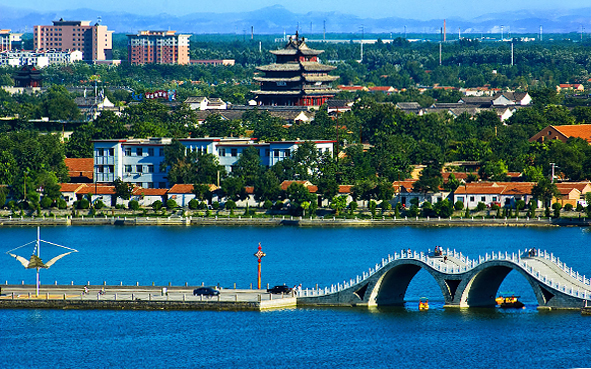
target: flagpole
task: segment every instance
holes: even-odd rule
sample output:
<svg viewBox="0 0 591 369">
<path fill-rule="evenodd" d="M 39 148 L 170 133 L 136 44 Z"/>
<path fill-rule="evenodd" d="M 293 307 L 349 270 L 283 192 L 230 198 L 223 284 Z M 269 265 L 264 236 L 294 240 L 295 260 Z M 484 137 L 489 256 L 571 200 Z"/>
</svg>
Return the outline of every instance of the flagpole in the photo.
<svg viewBox="0 0 591 369">
<path fill-rule="evenodd" d="M 37 267 L 36 270 L 36 292 L 37 298 L 39 295 L 40 282 L 39 279 L 39 267 Z M 40 257 L 40 227 L 37 227 L 37 246 L 36 244 L 37 250 L 37 256 Z"/>
</svg>

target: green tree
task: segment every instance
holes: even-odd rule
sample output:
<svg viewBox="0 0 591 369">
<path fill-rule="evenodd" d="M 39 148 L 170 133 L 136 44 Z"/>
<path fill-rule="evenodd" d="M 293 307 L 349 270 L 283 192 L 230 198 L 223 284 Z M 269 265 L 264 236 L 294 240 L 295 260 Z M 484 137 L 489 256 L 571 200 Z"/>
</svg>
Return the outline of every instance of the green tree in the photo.
<svg viewBox="0 0 591 369">
<path fill-rule="evenodd" d="M 117 198 L 121 198 L 123 200 L 128 200 L 132 197 L 134 186 L 130 183 L 124 182 L 119 177 L 113 182 L 114 188 L 114 194 Z"/>
<path fill-rule="evenodd" d="M 253 146 L 250 146 L 245 149 L 241 153 L 239 158 L 233 168 L 232 175 L 237 177 L 241 177 L 245 180 L 245 185 L 250 186 L 255 185 L 256 179 L 260 177 L 262 170 L 261 160 L 259 154 L 259 149 Z"/>
<path fill-rule="evenodd" d="M 330 208 L 334 209 L 336 213 L 337 217 L 346 206 L 347 204 L 347 196 L 345 195 L 341 195 L 339 196 L 334 196 L 331 201 L 330 204 Z"/>
</svg>

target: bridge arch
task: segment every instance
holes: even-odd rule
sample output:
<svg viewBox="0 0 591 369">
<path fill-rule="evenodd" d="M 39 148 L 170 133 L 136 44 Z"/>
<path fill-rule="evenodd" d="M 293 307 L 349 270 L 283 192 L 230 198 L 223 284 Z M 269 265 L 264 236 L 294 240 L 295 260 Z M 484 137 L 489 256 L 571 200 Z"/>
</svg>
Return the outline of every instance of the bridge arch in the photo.
<svg viewBox="0 0 591 369">
<path fill-rule="evenodd" d="M 395 264 L 381 275 L 376 281 L 374 286 L 368 299 L 368 304 L 376 306 L 400 306 L 404 305 L 407 290 L 410 284 L 420 270 L 426 270 L 440 288 L 444 299 L 447 301 L 446 291 L 448 286 L 443 286 L 437 272 L 423 262 L 412 260 L 406 260 Z"/>
<path fill-rule="evenodd" d="M 551 298 L 551 293 L 542 289 L 539 283 L 520 267 L 512 262 L 496 261 L 492 261 L 481 265 L 476 268 L 469 273 L 458 290 L 462 291 L 459 307 L 494 307 L 496 304 L 495 299 L 498 295 L 499 288 L 509 273 L 514 270 L 520 273 L 527 281 L 531 287 L 537 299 L 538 305 L 545 305 L 549 298 Z"/>
</svg>

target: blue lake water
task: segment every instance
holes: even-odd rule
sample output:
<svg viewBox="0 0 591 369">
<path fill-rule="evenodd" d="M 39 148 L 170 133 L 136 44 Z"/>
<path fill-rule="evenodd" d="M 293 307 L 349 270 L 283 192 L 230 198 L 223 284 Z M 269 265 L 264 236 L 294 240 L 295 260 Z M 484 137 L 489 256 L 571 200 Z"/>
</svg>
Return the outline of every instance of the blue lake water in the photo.
<svg viewBox="0 0 591 369">
<path fill-rule="evenodd" d="M 591 367 L 590 331 L 591 317 L 583 317 L 578 312 L 537 311 L 531 287 L 517 272 L 510 273 L 500 289 L 521 295 L 528 308 L 517 311 L 501 311 L 497 309 L 444 309 L 440 290 L 427 272 L 419 272 L 408 288 L 406 308 L 378 309 L 288 309 L 260 313 L 236 312 L 0 310 L 0 367 L 143 367 L 234 367 L 263 368 L 354 367 L 383 368 L 416 366 L 438 368 L 482 368 L 501 365 L 537 368 Z M 436 245 L 452 248 L 474 257 L 492 251 L 514 252 L 532 247 L 549 250 L 582 274 L 591 275 L 591 232 L 584 228 L 431 228 L 396 227 L 390 228 L 122 227 L 47 227 L 42 229 L 40 238 L 78 249 L 78 253 L 66 256 L 49 269 L 41 271 L 41 282 L 131 284 L 218 284 L 229 287 L 247 288 L 256 282 L 257 264 L 254 256 L 259 242 L 267 254 L 262 263 L 263 284 L 302 284 L 304 288 L 318 285 L 322 287 L 354 277 L 400 249 L 428 250 Z M 9 256 L 0 254 L 0 282 L 33 284 L 35 275 Z M 2 250 L 7 251 L 36 238 L 35 228 L 0 228 Z M 429 297 L 432 309 L 426 312 L 417 311 L 416 300 L 422 296 Z M 59 252 L 54 246 L 42 246 L 41 256 L 45 261 Z"/>
</svg>

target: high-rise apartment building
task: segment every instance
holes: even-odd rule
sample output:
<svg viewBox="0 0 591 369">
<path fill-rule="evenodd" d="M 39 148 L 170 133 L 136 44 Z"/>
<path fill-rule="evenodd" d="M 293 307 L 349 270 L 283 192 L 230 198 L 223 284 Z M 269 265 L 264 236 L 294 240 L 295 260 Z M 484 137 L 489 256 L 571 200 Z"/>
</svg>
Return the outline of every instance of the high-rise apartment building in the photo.
<svg viewBox="0 0 591 369">
<path fill-rule="evenodd" d="M 128 61 L 132 64 L 189 64 L 189 41 L 190 35 L 184 34 L 175 34 L 177 31 L 141 31 L 137 34 L 133 34 L 127 35 L 128 39 Z"/>
<path fill-rule="evenodd" d="M 91 26 L 89 21 L 65 21 L 61 19 L 58 21 L 53 21 L 53 26 L 35 26 L 34 31 L 33 48 L 38 51 L 57 50 L 55 51 L 76 50 L 81 51 L 83 55 L 83 60 L 88 61 L 112 60 L 112 31 L 107 30 L 107 26 L 96 24 Z"/>
<path fill-rule="evenodd" d="M 22 49 L 22 38 L 21 40 L 22 33 L 11 33 L 9 29 L 0 29 L 0 52 L 6 51 L 10 51 L 16 49 Z"/>
</svg>

